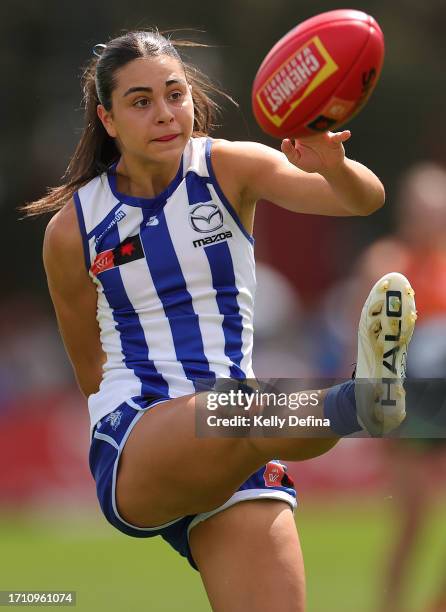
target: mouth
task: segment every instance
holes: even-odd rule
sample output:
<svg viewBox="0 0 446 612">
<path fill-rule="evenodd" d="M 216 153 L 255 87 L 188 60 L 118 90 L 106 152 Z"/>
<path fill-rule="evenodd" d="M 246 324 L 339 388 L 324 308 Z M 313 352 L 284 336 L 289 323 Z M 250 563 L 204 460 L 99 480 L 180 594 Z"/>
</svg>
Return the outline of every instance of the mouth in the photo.
<svg viewBox="0 0 446 612">
<path fill-rule="evenodd" d="M 156 142 L 167 142 L 171 141 L 175 139 L 180 135 L 178 134 L 171 134 L 153 140 Z"/>
</svg>

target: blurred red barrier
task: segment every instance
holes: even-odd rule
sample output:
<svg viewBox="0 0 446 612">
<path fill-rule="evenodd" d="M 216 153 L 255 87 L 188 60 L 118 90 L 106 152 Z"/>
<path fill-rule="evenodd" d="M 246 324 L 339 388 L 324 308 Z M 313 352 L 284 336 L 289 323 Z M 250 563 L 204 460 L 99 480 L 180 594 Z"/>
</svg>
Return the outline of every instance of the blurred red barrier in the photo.
<svg viewBox="0 0 446 612">
<path fill-rule="evenodd" d="M 93 501 L 95 495 L 94 484 L 88 466 L 89 424 L 87 409 L 85 401 L 76 390 L 64 390 L 34 397 L 23 396 L 18 400 L 0 404 L 0 505 L 27 504 L 31 502 L 50 502 L 67 504 L 74 500 L 78 503 Z"/>
</svg>

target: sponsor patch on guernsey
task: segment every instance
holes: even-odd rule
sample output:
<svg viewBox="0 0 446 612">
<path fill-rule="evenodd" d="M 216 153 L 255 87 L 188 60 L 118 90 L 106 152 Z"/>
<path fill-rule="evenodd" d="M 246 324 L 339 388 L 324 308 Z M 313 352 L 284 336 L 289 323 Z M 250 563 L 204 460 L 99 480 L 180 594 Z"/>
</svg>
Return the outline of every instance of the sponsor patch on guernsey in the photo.
<svg viewBox="0 0 446 612">
<path fill-rule="evenodd" d="M 116 212 L 114 217 L 110 222 L 103 232 L 95 238 L 95 241 L 96 245 L 97 245 L 103 236 L 113 227 L 121 220 L 125 217 L 126 217 L 126 213 L 122 210 L 121 209 Z"/>
<path fill-rule="evenodd" d="M 207 246 L 207 245 L 222 241 L 232 237 L 233 235 L 231 231 L 222 231 L 222 232 L 209 236 L 203 238 L 197 239 L 193 241 L 193 245 L 195 248 L 200 247 Z"/>
<path fill-rule="evenodd" d="M 98 253 L 90 269 L 93 275 L 96 276 L 105 271 L 116 267 L 145 257 L 141 242 L 140 235 L 135 235 L 127 238 L 119 245 L 113 249 L 108 250 Z"/>
</svg>

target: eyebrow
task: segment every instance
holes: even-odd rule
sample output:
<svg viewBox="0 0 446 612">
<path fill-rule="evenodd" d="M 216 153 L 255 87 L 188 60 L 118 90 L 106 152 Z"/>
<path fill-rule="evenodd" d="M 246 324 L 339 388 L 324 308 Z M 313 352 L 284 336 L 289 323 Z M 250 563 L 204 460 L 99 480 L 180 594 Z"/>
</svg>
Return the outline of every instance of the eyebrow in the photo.
<svg viewBox="0 0 446 612">
<path fill-rule="evenodd" d="M 146 92 L 151 93 L 153 92 L 153 88 L 145 86 L 133 86 L 135 87 L 131 87 L 123 94 L 123 98 L 124 97 L 132 93 L 139 92 Z M 186 81 L 182 79 L 172 79 L 165 82 L 166 87 L 167 87 L 173 84 L 179 84 L 186 85 Z"/>
</svg>

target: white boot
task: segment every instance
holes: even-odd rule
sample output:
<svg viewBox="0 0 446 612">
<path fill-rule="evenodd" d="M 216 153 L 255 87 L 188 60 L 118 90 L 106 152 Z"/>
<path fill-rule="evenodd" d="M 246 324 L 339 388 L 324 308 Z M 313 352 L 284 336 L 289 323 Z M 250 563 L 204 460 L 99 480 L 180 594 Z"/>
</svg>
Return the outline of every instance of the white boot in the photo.
<svg viewBox="0 0 446 612">
<path fill-rule="evenodd" d="M 362 309 L 358 332 L 358 351 L 355 380 L 355 392 L 358 423 L 373 436 L 378 436 L 386 433 L 399 426 L 406 416 L 404 383 L 407 348 L 412 336 L 417 316 L 413 290 L 407 278 L 399 273 L 393 272 L 385 275 L 374 285 Z"/>
</svg>

